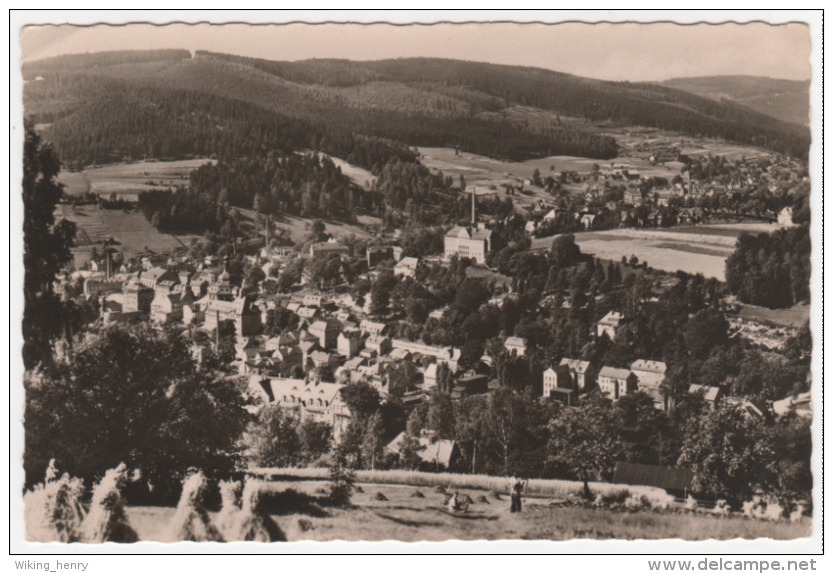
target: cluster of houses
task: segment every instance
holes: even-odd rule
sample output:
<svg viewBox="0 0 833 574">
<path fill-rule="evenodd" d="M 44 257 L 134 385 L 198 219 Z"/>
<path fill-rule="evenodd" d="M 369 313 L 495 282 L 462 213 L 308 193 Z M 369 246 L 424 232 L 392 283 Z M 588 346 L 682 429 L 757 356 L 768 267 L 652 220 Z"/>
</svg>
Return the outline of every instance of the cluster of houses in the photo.
<svg viewBox="0 0 833 574">
<path fill-rule="evenodd" d="M 181 264 L 166 266 L 147 266 L 131 272 L 123 270 L 113 275 L 94 273 L 87 275 L 84 281 L 84 294 L 88 299 L 96 297 L 101 300 L 101 316 L 105 323 L 120 323 L 146 317 L 159 324 L 180 323 L 187 325 L 202 325 L 206 330 L 213 331 L 223 321 L 233 321 L 238 336 L 247 336 L 258 332 L 261 326 L 261 311 L 255 304 L 256 296 L 243 294 L 239 288 L 231 283 L 228 271 L 205 270 L 197 272 L 192 265 Z"/>
<path fill-rule="evenodd" d="M 576 359 L 563 358 L 558 365 L 547 369 L 543 375 L 543 397 L 555 399 L 571 405 L 577 396 L 596 388 L 605 396 L 615 401 L 626 394 L 642 391 L 652 397 L 655 407 L 661 410 L 667 410 L 669 405 L 663 391 L 663 385 L 667 368 L 664 362 L 638 359 L 627 368 L 604 366 L 597 370 L 590 362 Z"/>
</svg>

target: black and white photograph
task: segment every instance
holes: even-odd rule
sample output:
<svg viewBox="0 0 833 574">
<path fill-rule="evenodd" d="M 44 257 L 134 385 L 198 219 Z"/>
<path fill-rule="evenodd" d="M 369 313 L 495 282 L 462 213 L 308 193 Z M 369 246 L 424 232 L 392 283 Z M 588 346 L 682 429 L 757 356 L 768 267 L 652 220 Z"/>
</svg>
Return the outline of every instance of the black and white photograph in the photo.
<svg viewBox="0 0 833 574">
<path fill-rule="evenodd" d="M 550 21 L 460 20 L 407 25 L 382 21 L 286 22 L 279 11 L 254 21 L 162 15 L 152 22 L 54 17 L 44 10 L 12 32 L 23 107 L 11 116 L 13 150 L 20 148 L 10 186 L 20 274 L 12 274 L 12 370 L 11 424 L 20 428 L 20 456 L 12 455 L 11 512 L 30 548 L 141 548 L 144 543 L 258 543 L 221 546 L 230 553 L 299 542 L 548 541 L 550 553 L 571 541 L 796 541 L 821 537 L 821 202 L 821 146 L 820 69 L 810 64 L 816 41 L 806 20 L 700 22 L 639 16 L 608 23 L 550 15 Z"/>
</svg>

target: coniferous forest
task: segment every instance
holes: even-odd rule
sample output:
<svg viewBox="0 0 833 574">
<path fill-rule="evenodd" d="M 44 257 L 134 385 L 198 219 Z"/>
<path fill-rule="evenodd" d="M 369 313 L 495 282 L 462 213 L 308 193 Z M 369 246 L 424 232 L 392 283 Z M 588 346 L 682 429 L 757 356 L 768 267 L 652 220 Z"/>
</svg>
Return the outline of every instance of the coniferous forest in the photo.
<svg viewBox="0 0 833 574">
<path fill-rule="evenodd" d="M 714 101 L 658 85 L 604 82 L 537 69 L 447 60 L 421 59 L 360 62 L 317 60 L 298 62 L 274 62 L 200 52 L 160 51 L 68 56 L 24 65 L 26 113 L 43 125 L 64 161 L 86 164 L 148 158 L 179 159 L 198 156 L 233 157 L 259 155 L 271 150 L 288 151 L 313 147 L 374 171 L 392 158 L 412 159 L 404 145 L 451 146 L 474 153 L 512 161 L 561 154 L 609 160 L 617 155 L 617 145 L 611 137 L 597 133 L 592 124 L 600 122 L 667 129 L 694 136 L 712 137 L 761 146 L 802 158 L 807 154 L 810 133 L 803 127 L 784 123 L 731 103 Z M 531 108 L 553 115 L 553 122 L 529 125 L 508 111 Z"/>
</svg>

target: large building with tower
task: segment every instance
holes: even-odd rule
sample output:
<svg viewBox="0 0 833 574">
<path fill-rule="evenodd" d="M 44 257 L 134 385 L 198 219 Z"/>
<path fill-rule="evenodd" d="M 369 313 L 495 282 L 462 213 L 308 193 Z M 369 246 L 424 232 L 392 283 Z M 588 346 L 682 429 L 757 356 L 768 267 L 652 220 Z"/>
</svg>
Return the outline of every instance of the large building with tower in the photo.
<svg viewBox="0 0 833 574">
<path fill-rule="evenodd" d="M 471 190 L 472 203 L 471 224 L 467 227 L 457 225 L 446 233 L 444 240 L 444 257 L 449 260 L 452 256 L 471 258 L 480 264 L 485 264 L 487 254 L 491 248 L 492 231 L 476 223 L 476 188 Z"/>
</svg>

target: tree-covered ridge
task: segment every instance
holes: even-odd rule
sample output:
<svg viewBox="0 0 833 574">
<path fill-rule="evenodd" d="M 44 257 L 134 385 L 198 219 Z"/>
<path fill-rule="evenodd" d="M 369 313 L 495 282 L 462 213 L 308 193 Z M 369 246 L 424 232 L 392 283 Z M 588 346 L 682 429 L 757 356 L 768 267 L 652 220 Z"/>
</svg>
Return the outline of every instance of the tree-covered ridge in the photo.
<svg viewBox="0 0 833 574">
<path fill-rule="evenodd" d="M 460 105 L 464 111 L 450 115 L 447 111 L 457 100 L 420 90 L 405 89 L 409 97 L 403 100 L 401 83 L 373 87 L 373 103 L 368 103 L 365 94 L 352 95 L 292 83 L 256 70 L 213 58 L 199 58 L 168 64 L 128 64 L 48 74 L 44 80 L 27 84 L 25 91 L 26 110 L 39 123 L 60 122 L 49 127 L 49 137 L 56 141 L 64 159 L 91 161 L 83 152 L 86 145 L 98 148 L 99 141 L 114 148 L 124 147 L 119 139 L 90 126 L 90 115 L 110 120 L 121 128 L 126 139 L 144 138 L 161 145 L 162 135 L 156 132 L 138 133 L 147 120 L 141 118 L 150 106 L 158 117 L 176 125 L 189 120 L 189 114 L 177 113 L 166 102 L 170 99 L 183 101 L 183 91 L 192 94 L 183 104 L 198 95 L 211 97 L 213 123 L 201 124 L 198 108 L 192 109 L 195 124 L 190 139 L 202 140 L 201 150 L 220 155 L 227 149 L 214 142 L 211 134 L 240 119 L 240 103 L 247 103 L 268 121 L 272 113 L 306 122 L 308 131 L 317 133 L 308 146 L 349 160 L 350 147 L 332 145 L 332 141 L 362 135 L 394 140 L 409 145 L 434 146 L 456 146 L 474 153 L 507 159 L 521 159 L 545 155 L 576 155 L 605 159 L 616 157 L 616 145 L 612 138 L 561 125 L 541 131 L 500 117 L 473 115 L 481 106 L 470 106 L 468 95 Z M 141 148 L 131 151 L 132 157 L 158 156 L 159 150 Z M 132 97 L 113 97 L 120 92 L 143 98 L 138 102 Z M 119 120 L 119 116 L 138 116 L 136 121 Z M 254 132 L 258 129 L 256 118 L 249 118 Z M 122 158 L 104 156 L 102 161 L 116 161 Z M 358 164 L 371 169 L 380 162 Z M 103 102 L 115 105 L 115 109 L 107 109 Z"/>
<path fill-rule="evenodd" d="M 308 218 L 315 217 L 350 219 L 352 211 L 358 209 L 374 209 L 378 200 L 376 194 L 368 193 L 354 185 L 329 158 L 311 154 L 292 154 L 283 157 L 274 153 L 260 159 L 240 159 L 201 166 L 191 173 L 189 185 L 172 191 L 153 191 L 140 193 L 138 206 L 153 225 L 162 231 L 200 233 L 209 231 L 231 235 L 232 229 L 223 229 L 224 224 L 235 225 L 230 220 L 229 211 L 231 207 L 253 210 L 261 214 L 279 216 L 287 214 Z"/>
<path fill-rule="evenodd" d="M 810 295 L 811 251 L 809 225 L 805 224 L 800 226 L 776 231 L 772 234 L 760 233 L 756 235 L 745 233 L 739 237 L 736 249 L 726 262 L 726 283 L 730 291 L 738 296 L 741 302 L 773 308 L 784 308 L 809 299 Z"/>
<path fill-rule="evenodd" d="M 732 141 L 769 147 L 779 152 L 805 158 L 809 147 L 809 132 L 806 128 L 777 120 L 739 105 L 724 101 L 716 101 L 683 91 L 651 83 L 612 82 L 589 79 L 541 69 L 442 59 L 420 58 L 359 62 L 343 60 L 309 60 L 301 62 L 273 62 L 220 54 L 210 56 L 244 63 L 294 82 L 342 87 L 381 81 L 397 81 L 409 84 L 464 87 L 512 103 L 554 111 L 564 115 L 583 118 L 593 121 L 608 121 L 623 125 L 639 125 L 676 131 L 690 135 L 722 138 Z"/>
<path fill-rule="evenodd" d="M 51 123 L 46 134 L 64 160 L 82 164 L 112 162 L 148 158 L 171 159 L 206 156 L 228 159 L 243 156 L 261 156 L 271 151 L 284 153 L 311 148 L 321 150 L 371 170 L 377 169 L 392 158 L 414 161 L 415 155 L 404 146 L 388 141 L 362 136 L 306 120 L 288 117 L 239 100 L 233 100 L 190 89 L 170 89 L 133 83 L 98 75 L 76 74 L 56 74 L 47 82 L 37 82 L 29 92 L 26 111 L 38 122 Z M 53 104 L 65 101 L 76 102 L 76 107 Z"/>
<path fill-rule="evenodd" d="M 45 74 L 56 72 L 125 64 L 166 61 L 174 61 L 191 58 L 190 51 L 183 49 L 160 49 L 158 50 L 131 50 L 76 54 L 70 54 L 24 63 L 22 67 L 22 73 L 24 80 L 31 81 Z"/>
<path fill-rule="evenodd" d="M 42 70 L 41 80 L 27 82 L 24 92 L 26 111 L 40 123 L 54 123 L 48 129 L 63 158 L 78 161 L 119 161 L 122 157 L 105 155 L 103 148 L 127 149 L 129 157 L 160 157 L 166 151 L 180 157 L 190 153 L 227 154 L 230 148 L 245 149 L 245 154 L 292 145 L 265 138 L 242 145 L 235 126 L 244 122 L 255 134 L 264 126 L 290 118 L 306 122 L 305 130 L 315 134 L 306 145 L 347 159 L 354 146 L 343 144 L 345 138 L 362 135 L 394 140 L 402 144 L 437 147 L 454 146 L 473 153 L 512 160 L 553 155 L 570 155 L 606 159 L 617 156 L 615 139 L 560 119 L 561 115 L 597 123 L 654 127 L 699 137 L 715 137 L 746 144 L 758 145 L 798 157 L 806 157 L 810 138 L 806 128 L 778 121 L 729 102 L 719 102 L 655 84 L 603 82 L 537 69 L 447 60 L 419 59 L 358 62 L 319 60 L 285 63 L 200 52 L 194 59 L 163 53 L 158 59 L 150 55 L 132 60 L 110 55 L 94 65 L 86 60 L 63 67 L 50 65 L 51 60 L 29 64 L 24 73 L 28 78 Z M 506 113 L 520 106 L 553 115 L 553 121 L 528 121 L 522 114 Z M 157 120 L 178 127 L 172 144 L 155 127 Z M 119 133 L 111 133 L 97 125 L 101 120 L 118 127 Z M 370 169 L 384 164 L 373 160 L 358 164 Z M 210 119 L 200 112 L 208 104 Z M 130 144 L 137 139 L 148 140 L 141 145 Z"/>
</svg>

